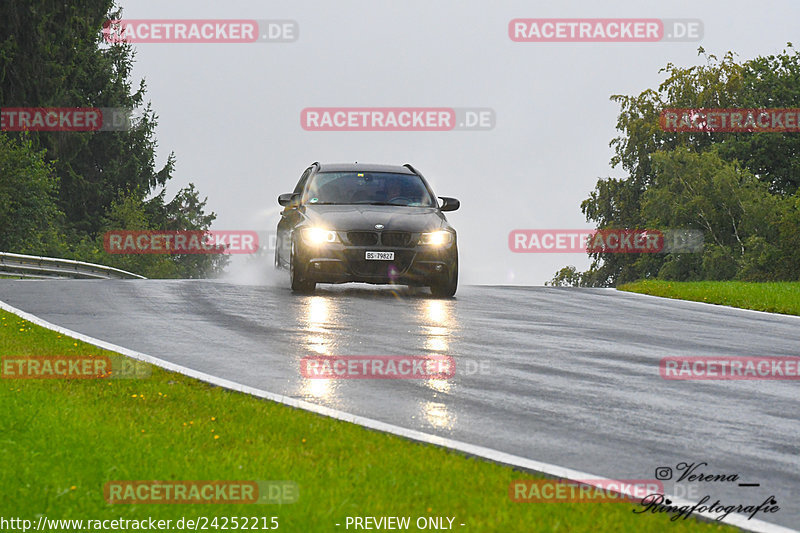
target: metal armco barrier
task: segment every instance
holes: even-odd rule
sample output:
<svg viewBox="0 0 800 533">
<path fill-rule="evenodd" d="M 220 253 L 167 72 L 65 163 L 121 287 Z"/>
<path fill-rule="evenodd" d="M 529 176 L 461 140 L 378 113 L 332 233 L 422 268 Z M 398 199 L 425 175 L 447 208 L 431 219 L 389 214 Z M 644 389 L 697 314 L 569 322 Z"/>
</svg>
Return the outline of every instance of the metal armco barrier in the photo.
<svg viewBox="0 0 800 533">
<path fill-rule="evenodd" d="M 73 260 L 0 252 L 0 272 L 34 278 L 69 278 L 92 279 L 147 279 L 142 276 L 116 268 Z"/>
</svg>

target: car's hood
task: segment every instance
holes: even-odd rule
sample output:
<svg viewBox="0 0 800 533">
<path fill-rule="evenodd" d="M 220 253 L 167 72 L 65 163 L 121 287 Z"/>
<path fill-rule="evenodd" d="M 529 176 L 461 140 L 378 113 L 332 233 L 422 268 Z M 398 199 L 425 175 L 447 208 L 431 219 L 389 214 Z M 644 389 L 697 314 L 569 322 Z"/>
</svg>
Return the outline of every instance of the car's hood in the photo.
<svg viewBox="0 0 800 533">
<path fill-rule="evenodd" d="M 382 224 L 384 231 L 398 231 L 421 232 L 436 230 L 450 227 L 444 216 L 437 208 L 394 206 L 382 206 L 362 204 L 356 205 L 307 205 L 301 208 L 307 219 L 309 224 L 316 225 L 338 231 L 367 230 L 375 230 L 375 224 Z"/>
</svg>

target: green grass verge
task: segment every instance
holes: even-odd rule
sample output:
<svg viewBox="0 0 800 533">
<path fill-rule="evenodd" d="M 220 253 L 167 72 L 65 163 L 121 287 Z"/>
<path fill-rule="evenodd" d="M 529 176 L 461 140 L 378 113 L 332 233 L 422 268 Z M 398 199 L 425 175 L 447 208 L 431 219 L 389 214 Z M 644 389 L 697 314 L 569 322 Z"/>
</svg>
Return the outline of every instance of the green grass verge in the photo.
<svg viewBox="0 0 800 533">
<path fill-rule="evenodd" d="M 758 283 L 727 281 L 678 282 L 655 280 L 646 280 L 622 285 L 616 288 L 620 290 L 670 298 L 688 300 L 784 314 L 800 315 L 800 282 L 780 282 Z"/>
<path fill-rule="evenodd" d="M 667 514 L 633 514 L 643 507 L 629 503 L 514 503 L 507 496 L 511 480 L 536 478 L 513 469 L 429 445 L 422 444 L 209 385 L 153 366 L 150 378 L 133 380 L 0 380 L 0 484 L 0 517 L 67 519 L 155 518 L 176 520 L 182 517 L 278 516 L 281 531 L 344 531 L 345 516 L 412 516 L 455 516 L 454 528 L 466 531 L 737 531 L 727 526 L 682 519 L 671 523 Z M 104 483 L 115 480 L 292 480 L 299 485 L 300 501 L 289 505 L 208 505 L 108 504 L 103 497 Z M 15 315 L 0 311 L 0 356 L 83 355 L 109 355 L 106 351 L 31 324 Z M 575 442 L 575 453 L 580 453 L 581 442 Z"/>
</svg>

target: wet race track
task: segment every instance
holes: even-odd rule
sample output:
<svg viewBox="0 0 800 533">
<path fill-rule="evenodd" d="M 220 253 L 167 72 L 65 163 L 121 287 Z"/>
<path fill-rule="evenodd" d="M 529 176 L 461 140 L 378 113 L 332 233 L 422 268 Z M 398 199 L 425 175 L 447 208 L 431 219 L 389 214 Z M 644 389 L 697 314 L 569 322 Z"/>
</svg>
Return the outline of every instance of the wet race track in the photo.
<svg viewBox="0 0 800 533">
<path fill-rule="evenodd" d="M 657 467 L 707 462 L 695 472 L 738 474 L 739 482 L 760 483 L 759 487 L 742 488 L 735 483 L 694 484 L 691 489 L 664 481 L 665 491 L 695 501 L 707 494 L 727 504 L 756 505 L 775 494 L 782 511 L 758 518 L 791 527 L 800 522 L 800 507 L 795 498 L 800 482 L 800 398 L 797 381 L 680 381 L 661 378 L 658 361 L 667 356 L 798 356 L 800 319 L 622 293 L 613 290 L 463 286 L 455 299 L 433 299 L 426 292 L 364 286 L 321 286 L 313 296 L 294 296 L 288 288 L 207 281 L 38 281 L 0 280 L 0 300 L 59 326 L 230 381 L 407 428 L 613 479 L 652 479 Z M 449 355 L 456 361 L 452 379 L 307 379 L 301 373 L 301 358 L 316 355 Z"/>
</svg>

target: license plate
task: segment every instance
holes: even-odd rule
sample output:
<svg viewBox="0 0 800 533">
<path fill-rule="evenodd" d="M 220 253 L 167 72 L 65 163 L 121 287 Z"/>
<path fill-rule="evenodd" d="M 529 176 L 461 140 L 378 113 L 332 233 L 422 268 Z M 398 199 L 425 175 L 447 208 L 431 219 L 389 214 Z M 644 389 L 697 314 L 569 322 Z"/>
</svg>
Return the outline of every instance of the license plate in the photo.
<svg viewBox="0 0 800 533">
<path fill-rule="evenodd" d="M 394 260 L 394 252 L 376 251 L 366 251 L 366 260 Z"/>
</svg>

